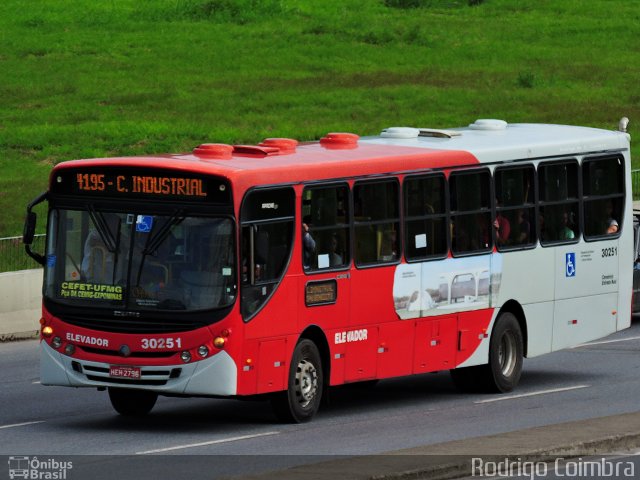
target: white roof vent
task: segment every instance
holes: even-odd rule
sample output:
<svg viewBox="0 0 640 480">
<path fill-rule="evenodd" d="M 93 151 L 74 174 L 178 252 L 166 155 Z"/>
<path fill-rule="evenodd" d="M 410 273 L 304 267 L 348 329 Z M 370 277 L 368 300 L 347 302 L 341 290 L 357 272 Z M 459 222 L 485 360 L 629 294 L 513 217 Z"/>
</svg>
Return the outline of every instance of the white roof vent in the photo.
<svg viewBox="0 0 640 480">
<path fill-rule="evenodd" d="M 416 138 L 420 135 L 420 130 L 416 128 L 406 127 L 391 127 L 384 129 L 381 133 L 381 137 L 385 138 L 408 139 Z"/>
<path fill-rule="evenodd" d="M 494 119 L 478 119 L 473 123 L 469 125 L 469 128 L 473 130 L 490 130 L 488 131 L 505 130 L 507 127 L 507 122 L 502 120 Z"/>
</svg>

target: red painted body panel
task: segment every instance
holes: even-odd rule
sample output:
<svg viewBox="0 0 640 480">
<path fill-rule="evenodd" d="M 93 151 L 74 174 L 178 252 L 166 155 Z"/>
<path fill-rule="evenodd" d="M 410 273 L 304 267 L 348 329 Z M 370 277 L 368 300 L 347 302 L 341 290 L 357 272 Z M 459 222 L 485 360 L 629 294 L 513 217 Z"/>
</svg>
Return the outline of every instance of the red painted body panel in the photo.
<svg viewBox="0 0 640 480">
<path fill-rule="evenodd" d="M 413 373 L 423 373 L 449 369 L 454 368 L 457 344 L 457 316 L 452 315 L 441 317 L 432 317 L 425 319 L 417 320 L 414 335 L 414 358 Z"/>
<path fill-rule="evenodd" d="M 414 350 L 411 340 L 414 334 L 414 328 L 415 322 L 411 321 L 397 321 L 383 324 L 379 327 L 377 355 L 377 377 L 381 379 L 410 374 L 413 360 Z"/>
</svg>

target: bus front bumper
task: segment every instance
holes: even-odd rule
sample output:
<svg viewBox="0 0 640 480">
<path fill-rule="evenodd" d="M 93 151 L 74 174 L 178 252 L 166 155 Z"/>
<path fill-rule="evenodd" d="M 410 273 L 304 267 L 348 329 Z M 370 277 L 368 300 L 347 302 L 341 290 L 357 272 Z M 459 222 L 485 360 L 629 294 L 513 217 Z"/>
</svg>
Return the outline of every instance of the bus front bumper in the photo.
<svg viewBox="0 0 640 480">
<path fill-rule="evenodd" d="M 74 359 L 55 350 L 45 342 L 41 342 L 40 349 L 41 385 L 81 387 L 111 387 L 141 389 L 155 391 L 161 394 L 179 394 L 199 396 L 234 396 L 237 391 L 237 368 L 232 358 L 224 351 L 200 361 L 178 365 L 160 366 L 140 366 L 140 379 L 124 379 L 109 377 L 110 365 L 123 365 L 122 361 L 112 363 L 114 364 Z M 126 364 L 134 366 L 134 362 Z"/>
</svg>

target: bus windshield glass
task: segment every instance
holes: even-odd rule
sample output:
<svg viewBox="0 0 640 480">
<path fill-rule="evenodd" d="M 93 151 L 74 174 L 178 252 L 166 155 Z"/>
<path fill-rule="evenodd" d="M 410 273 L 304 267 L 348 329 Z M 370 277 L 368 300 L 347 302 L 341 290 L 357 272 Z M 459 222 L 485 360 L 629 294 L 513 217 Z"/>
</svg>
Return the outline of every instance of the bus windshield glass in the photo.
<svg viewBox="0 0 640 480">
<path fill-rule="evenodd" d="M 233 230 L 233 220 L 223 217 L 199 217 L 186 215 L 180 210 L 162 215 L 104 212 L 89 208 L 85 210 L 55 209 L 51 211 L 46 259 L 45 294 L 49 299 L 65 304 L 98 308 L 137 310 L 180 310 L 185 311 L 211 309 L 228 306 L 234 302 L 236 294 Z"/>
</svg>

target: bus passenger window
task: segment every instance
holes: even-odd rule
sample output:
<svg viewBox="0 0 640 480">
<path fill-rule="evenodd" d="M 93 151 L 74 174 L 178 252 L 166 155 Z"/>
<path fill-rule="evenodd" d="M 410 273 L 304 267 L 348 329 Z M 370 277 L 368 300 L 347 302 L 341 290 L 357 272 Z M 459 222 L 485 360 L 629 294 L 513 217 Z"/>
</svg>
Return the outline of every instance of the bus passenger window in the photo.
<svg viewBox="0 0 640 480">
<path fill-rule="evenodd" d="M 393 180 L 370 182 L 357 182 L 354 188 L 354 216 L 355 238 L 355 260 L 357 265 L 366 265 L 397 262 L 400 257 L 399 214 L 399 189 L 397 181 Z"/>
<path fill-rule="evenodd" d="M 596 237 L 604 235 L 615 235 L 621 230 L 624 199 L 623 163 L 619 157 L 601 159 L 585 160 L 582 167 L 583 175 L 584 216 L 585 238 Z"/>
<path fill-rule="evenodd" d="M 578 191 L 578 171 L 576 162 L 562 162 L 564 163 L 546 164 L 540 165 L 538 169 L 539 175 L 539 214 L 538 223 L 540 239 L 542 245 L 559 242 L 575 242 L 579 238 L 580 230 Z"/>
<path fill-rule="evenodd" d="M 405 179 L 403 188 L 404 192 L 404 209 L 405 255 L 408 261 L 429 258 L 441 258 L 447 254 L 447 231 L 445 200 L 446 196 L 445 190 L 446 184 L 444 175 L 437 174 L 424 177 L 412 177 Z"/>
<path fill-rule="evenodd" d="M 496 243 L 499 250 L 520 248 L 533 245 L 536 241 L 535 224 L 534 181 L 534 170 L 533 165 L 521 167 L 509 167 L 496 169 L 494 176 L 495 183 L 496 215 L 493 225 L 496 237 Z"/>
<path fill-rule="evenodd" d="M 452 249 L 453 254 L 478 253 L 490 251 L 493 245 L 493 241 L 491 233 L 490 182 L 490 173 L 486 170 L 472 170 L 474 171 L 453 172 L 449 181 L 450 195 Z"/>
<path fill-rule="evenodd" d="M 346 184 L 326 186 L 310 187 L 304 189 L 302 211 L 303 215 L 301 228 L 304 269 L 311 271 L 345 267 L 350 264 L 349 243 L 349 190 Z"/>
</svg>

